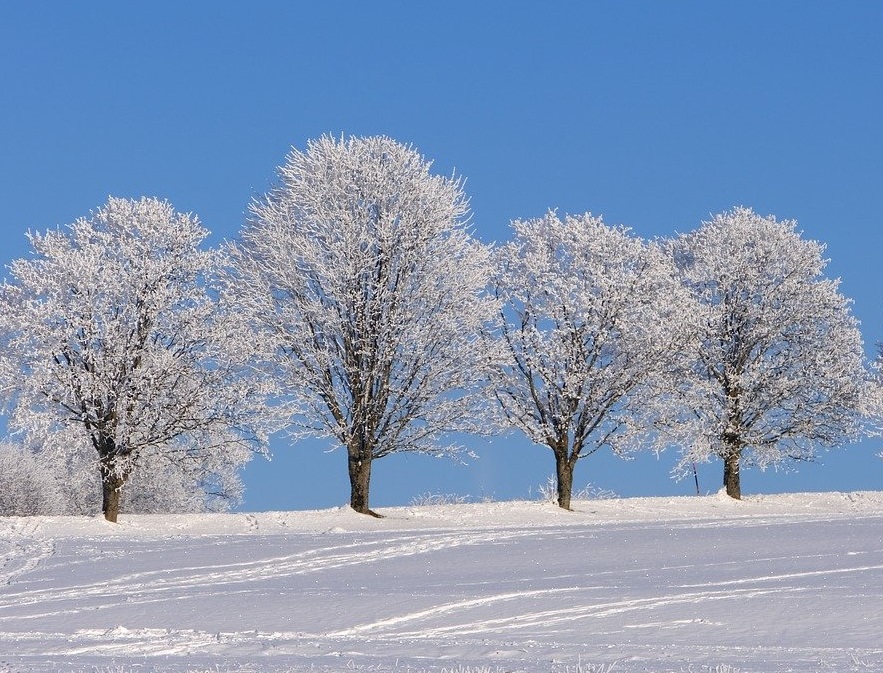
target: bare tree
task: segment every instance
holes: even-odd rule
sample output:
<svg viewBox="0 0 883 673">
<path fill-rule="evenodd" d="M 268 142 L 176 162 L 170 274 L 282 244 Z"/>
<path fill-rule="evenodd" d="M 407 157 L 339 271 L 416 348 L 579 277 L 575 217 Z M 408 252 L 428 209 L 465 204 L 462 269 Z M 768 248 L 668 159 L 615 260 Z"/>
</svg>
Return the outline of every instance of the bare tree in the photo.
<svg viewBox="0 0 883 673">
<path fill-rule="evenodd" d="M 654 445 L 653 427 L 662 414 L 670 413 L 672 375 L 689 340 L 690 301 L 676 279 L 673 267 L 658 247 L 630 235 L 626 228 L 609 226 L 589 214 L 560 218 L 552 211 L 540 219 L 513 222 L 514 240 L 499 250 L 495 290 L 502 303 L 502 339 L 506 355 L 495 372 L 496 394 L 506 419 L 536 443 L 548 445 L 555 457 L 558 506 L 570 510 L 574 466 L 578 460 L 607 445 L 618 453 Z"/>
<path fill-rule="evenodd" d="M 839 281 L 824 278 L 824 245 L 801 237 L 794 221 L 777 221 L 773 216 L 761 217 L 748 208 L 736 208 L 705 222 L 695 232 L 678 237 L 671 246 L 685 285 L 701 305 L 700 339 L 689 381 L 687 406 L 692 412 L 681 425 L 685 463 L 718 457 L 724 462 L 724 485 L 729 496 L 741 498 L 741 469 L 749 463 L 763 467 L 789 460 L 813 460 L 819 447 L 831 447 L 858 436 L 866 379 L 861 335 L 847 299 L 838 292 Z"/>
<path fill-rule="evenodd" d="M 235 313 L 223 311 L 205 285 L 222 260 L 218 253 L 198 249 L 207 233 L 193 216 L 176 213 L 168 203 L 154 199 L 129 200 L 112 198 L 89 218 L 79 219 L 66 230 L 27 234 L 35 256 L 14 261 L 10 268 L 12 279 L 0 285 L 0 354 L 6 387 L 12 392 L 10 427 L 23 432 L 35 446 L 62 432 L 80 439 L 67 445 L 70 451 L 81 450 L 84 442 L 94 450 L 102 486 L 102 512 L 110 522 L 118 517 L 122 489 L 136 468 L 143 483 L 149 476 L 141 466 L 149 455 L 161 454 L 165 459 L 204 473 L 206 479 L 232 462 L 240 466 L 262 442 L 256 412 L 262 385 L 228 346 L 241 330 Z"/>
<path fill-rule="evenodd" d="M 414 150 L 385 137 L 339 139 L 324 137 L 309 143 L 305 153 L 293 149 L 279 172 L 280 184 L 251 206 L 251 217 L 232 253 L 236 271 L 229 285 L 244 313 L 251 316 L 258 330 L 253 343 L 273 369 L 291 409 L 294 432 L 327 437 L 346 448 L 353 510 L 369 514 L 369 483 L 373 460 L 403 451 L 446 455 L 459 449 L 440 441 L 450 431 L 476 429 L 481 401 L 479 390 L 484 357 L 479 336 L 483 324 L 493 313 L 491 301 L 481 295 L 489 274 L 488 250 L 471 238 L 467 228 L 467 202 L 459 180 L 430 174 L 430 164 Z"/>
</svg>

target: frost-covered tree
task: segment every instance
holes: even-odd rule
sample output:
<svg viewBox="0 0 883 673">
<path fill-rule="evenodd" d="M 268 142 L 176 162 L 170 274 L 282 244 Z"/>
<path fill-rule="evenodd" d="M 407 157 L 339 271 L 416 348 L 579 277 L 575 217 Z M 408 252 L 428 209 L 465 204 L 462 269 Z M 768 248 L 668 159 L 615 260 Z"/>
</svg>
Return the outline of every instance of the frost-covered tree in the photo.
<svg viewBox="0 0 883 673">
<path fill-rule="evenodd" d="M 883 436 L 883 342 L 878 342 L 876 346 L 877 354 L 870 366 L 870 374 L 864 413 L 866 424 L 864 428 L 866 434 L 876 438 Z M 883 458 L 883 451 L 876 456 Z"/>
<path fill-rule="evenodd" d="M 119 512 L 125 514 L 225 511 L 240 500 L 242 494 L 241 457 L 236 450 L 209 457 L 195 451 L 182 455 L 178 452 L 168 452 L 161 448 L 149 448 L 139 453 L 130 476 L 121 492 Z M 101 503 L 94 495 L 101 491 L 101 477 L 98 470 L 98 458 L 87 434 L 75 425 L 49 437 L 40 437 L 40 444 L 28 448 L 31 454 L 39 457 L 40 468 L 55 481 L 62 500 L 54 513 L 91 516 L 100 513 Z"/>
<path fill-rule="evenodd" d="M 95 495 L 102 490 L 101 474 L 98 469 L 98 457 L 93 447 L 87 445 L 80 451 L 68 444 L 58 446 L 57 451 L 45 446 L 32 450 L 39 458 L 42 469 L 54 478 L 61 500 L 57 514 L 95 516 L 101 513 L 101 500 Z M 127 484 L 121 496 L 120 511 L 125 511 L 125 505 L 131 492 L 131 482 Z"/>
<path fill-rule="evenodd" d="M 861 336 L 848 299 L 838 292 L 839 281 L 824 278 L 824 245 L 801 237 L 795 221 L 777 221 L 773 216 L 763 217 L 745 207 L 714 216 L 693 233 L 682 235 L 671 246 L 684 283 L 702 307 L 699 344 L 689 382 L 687 405 L 692 412 L 679 427 L 686 445 L 684 463 L 718 457 L 723 461 L 725 491 L 734 498 L 741 498 L 740 471 L 745 465 L 770 466 L 789 460 L 813 460 L 819 447 L 831 447 L 857 436 L 866 378 Z"/>
<path fill-rule="evenodd" d="M 607 446 L 619 453 L 654 445 L 654 424 L 670 411 L 672 375 L 688 343 L 691 303 L 677 280 L 673 266 L 659 247 L 631 235 L 626 228 L 609 226 L 590 214 L 560 218 L 553 211 L 541 218 L 513 222 L 514 239 L 498 251 L 498 271 L 493 283 L 502 305 L 504 359 L 495 372 L 496 395 L 506 419 L 537 444 L 549 446 L 555 456 L 558 505 L 570 509 L 574 467 L 578 460 Z"/>
<path fill-rule="evenodd" d="M 116 521 L 120 506 L 121 491 L 136 469 L 142 481 L 149 477 L 142 465 L 148 454 L 159 453 L 169 462 L 196 467 L 208 475 L 231 462 L 242 465 L 261 442 L 255 405 L 260 399 L 261 385 L 230 347 L 242 333 L 237 314 L 224 310 L 206 286 L 223 259 L 218 252 L 199 249 L 207 233 L 194 216 L 175 212 L 169 203 L 154 199 L 130 200 L 112 198 L 90 217 L 77 220 L 68 229 L 28 234 L 34 256 L 12 262 L 9 279 L 0 286 L 0 355 L 6 387 L 12 392 L 10 428 L 22 432 L 33 445 L 71 428 L 93 449 L 102 486 L 102 510 L 107 520 Z M 81 450 L 81 442 L 69 442 L 70 451 Z"/>
<path fill-rule="evenodd" d="M 0 516 L 27 516 L 62 513 L 63 507 L 63 497 L 53 473 L 45 469 L 45 465 L 30 452 L 19 446 L 6 442 L 0 442 Z"/>
<path fill-rule="evenodd" d="M 482 398 L 477 394 L 485 357 L 479 336 L 484 323 L 493 313 L 493 303 L 481 294 L 489 276 L 489 251 L 470 236 L 467 227 L 468 205 L 459 179 L 432 175 L 429 163 L 412 148 L 383 137 L 336 139 L 328 136 L 310 142 L 304 152 L 293 150 L 279 171 L 279 184 L 251 206 L 251 216 L 233 252 L 236 272 L 229 285 L 244 313 L 251 316 L 257 328 L 254 345 L 274 369 L 283 394 L 291 405 L 292 432 L 329 438 L 347 450 L 352 509 L 369 515 L 369 483 L 373 461 L 399 451 L 447 455 L 460 449 L 443 440 L 450 431 L 476 429 Z"/>
</svg>

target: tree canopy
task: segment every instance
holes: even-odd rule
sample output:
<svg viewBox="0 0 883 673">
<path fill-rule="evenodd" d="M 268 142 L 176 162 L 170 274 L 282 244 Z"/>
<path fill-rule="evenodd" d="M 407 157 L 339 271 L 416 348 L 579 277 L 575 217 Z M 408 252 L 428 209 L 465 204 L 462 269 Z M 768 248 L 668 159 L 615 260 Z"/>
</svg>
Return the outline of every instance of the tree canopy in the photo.
<svg viewBox="0 0 883 673">
<path fill-rule="evenodd" d="M 763 217 L 748 208 L 736 208 L 703 223 L 700 228 L 673 241 L 672 251 L 684 284 L 701 306 L 698 347 L 690 373 L 685 405 L 689 412 L 679 428 L 685 448 L 685 461 L 701 461 L 716 456 L 724 460 L 726 492 L 737 499 L 741 496 L 740 468 L 748 463 L 762 467 L 790 460 L 812 460 L 820 447 L 831 447 L 858 436 L 867 381 L 861 336 L 848 299 L 839 292 L 839 281 L 825 278 L 824 245 L 801 237 L 795 221 L 778 221 L 772 216 Z"/>
<path fill-rule="evenodd" d="M 548 445 L 555 455 L 559 506 L 570 508 L 573 472 L 576 461 L 606 446 L 619 453 L 653 446 L 653 428 L 659 416 L 670 413 L 672 374 L 689 346 L 690 332 L 687 322 L 693 308 L 676 278 L 673 266 L 656 244 L 645 242 L 622 227 L 612 227 L 588 213 L 561 219 L 552 211 L 540 219 L 513 222 L 514 239 L 499 250 L 494 287 L 501 304 L 503 357 L 494 374 L 496 395 L 507 421 L 536 443 Z"/>
<path fill-rule="evenodd" d="M 232 252 L 235 270 L 228 287 L 256 328 L 255 350 L 272 372 L 289 407 L 294 431 L 329 438 L 347 450 L 353 509 L 369 514 L 368 491 L 372 460 L 403 451 L 436 454 L 454 453 L 460 448 L 444 438 L 452 431 L 479 429 L 482 403 L 479 392 L 486 361 L 480 333 L 493 311 L 491 301 L 482 295 L 490 270 L 488 249 L 473 239 L 468 230 L 468 204 L 459 179 L 432 175 L 429 162 L 412 148 L 383 137 L 337 139 L 327 136 L 308 144 L 306 151 L 293 150 L 279 169 L 279 184 L 251 206 L 251 216 Z"/>
<path fill-rule="evenodd" d="M 11 279 L 0 286 L 0 336 L 5 386 L 12 391 L 10 427 L 24 434 L 33 446 L 57 445 L 68 451 L 93 450 L 102 485 L 102 511 L 109 520 L 116 520 L 123 486 L 143 461 L 170 461 L 206 485 L 230 478 L 261 442 L 259 402 L 263 385 L 230 347 L 241 328 L 235 313 L 224 311 L 206 284 L 222 263 L 218 253 L 199 249 L 207 233 L 194 216 L 176 212 L 169 203 L 155 199 L 111 199 L 88 218 L 81 218 L 64 230 L 28 234 L 34 257 L 15 260 L 10 267 Z"/>
</svg>

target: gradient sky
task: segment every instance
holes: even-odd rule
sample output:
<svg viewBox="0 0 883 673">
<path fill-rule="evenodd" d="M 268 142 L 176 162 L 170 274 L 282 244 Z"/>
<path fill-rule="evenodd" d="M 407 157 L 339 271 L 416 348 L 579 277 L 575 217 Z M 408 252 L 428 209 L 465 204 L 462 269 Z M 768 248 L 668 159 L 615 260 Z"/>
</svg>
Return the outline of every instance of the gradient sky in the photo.
<svg viewBox="0 0 883 673">
<path fill-rule="evenodd" d="M 384 134 L 417 147 L 442 172 L 466 176 L 476 234 L 485 241 L 504 241 L 510 219 L 539 216 L 552 207 L 572 214 L 589 210 L 648 238 L 692 230 L 709 215 L 739 205 L 798 222 L 806 236 L 828 243 L 829 275 L 842 278 L 842 291 L 854 299 L 869 354 L 883 337 L 880 200 L 883 174 L 883 3 L 800 1 L 558 2 L 204 2 L 4 2 L 0 10 L 0 264 L 28 253 L 24 232 L 64 226 L 114 197 L 166 197 L 179 210 L 196 212 L 212 233 L 211 244 L 236 237 L 249 199 L 268 189 L 288 149 L 323 134 Z M 466 439 L 480 457 L 466 466 L 422 456 L 390 456 L 373 466 L 372 505 L 406 504 L 423 492 L 456 493 L 504 499 L 533 495 L 553 470 L 552 453 L 514 435 L 491 440 Z M 333 507 L 349 501 L 344 454 L 322 442 L 293 445 L 282 435 L 273 441 L 274 461 L 255 460 L 246 470 L 245 510 Z M 787 473 L 748 471 L 743 476 L 743 493 L 883 488 L 882 440 L 865 440 Z M 670 479 L 675 454 L 624 461 L 609 455 L 592 455 L 577 466 L 575 486 L 591 484 L 625 495 L 691 494 L 695 485 Z M 702 492 L 719 489 L 721 467 L 717 462 L 699 470 Z"/>
</svg>

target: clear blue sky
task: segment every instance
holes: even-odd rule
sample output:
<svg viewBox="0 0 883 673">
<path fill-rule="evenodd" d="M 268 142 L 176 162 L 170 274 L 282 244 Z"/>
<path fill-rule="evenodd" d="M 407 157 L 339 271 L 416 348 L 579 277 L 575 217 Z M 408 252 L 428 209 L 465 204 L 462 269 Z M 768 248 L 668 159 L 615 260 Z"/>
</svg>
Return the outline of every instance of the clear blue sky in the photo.
<svg viewBox="0 0 883 673">
<path fill-rule="evenodd" d="M 842 290 L 854 299 L 869 352 L 883 336 L 883 273 L 879 202 L 883 181 L 883 3 L 813 1 L 547 2 L 205 2 L 4 2 L 0 12 L 0 263 L 27 253 L 24 231 L 67 224 L 115 195 L 167 197 L 179 210 L 194 211 L 213 232 L 212 243 L 236 237 L 248 200 L 267 189 L 287 150 L 323 133 L 385 134 L 418 147 L 443 174 L 455 170 L 467 178 L 477 236 L 487 241 L 505 241 L 510 218 L 538 216 L 552 206 L 563 212 L 591 211 L 649 238 L 692 230 L 707 215 L 739 205 L 797 220 L 807 236 L 827 242 L 831 276 L 842 277 Z M 516 436 L 469 442 L 481 458 L 467 467 L 422 456 L 391 456 L 374 467 L 373 505 L 405 504 L 424 491 L 523 498 L 553 471 L 552 454 Z M 254 462 L 247 470 L 244 509 L 298 509 L 339 505 L 349 501 L 344 454 L 310 443 L 293 446 L 282 436 L 273 442 L 275 460 Z M 883 487 L 882 441 L 865 441 L 788 473 L 747 471 L 743 492 L 875 489 Z M 694 484 L 668 478 L 675 456 L 644 456 L 630 462 L 596 454 L 577 466 L 576 485 L 591 483 L 627 495 L 690 494 Z M 715 463 L 700 473 L 702 491 L 718 489 L 721 467 Z"/>
</svg>

